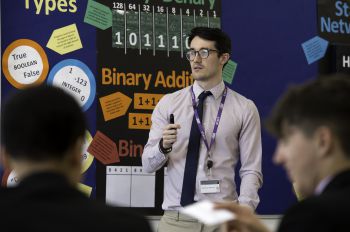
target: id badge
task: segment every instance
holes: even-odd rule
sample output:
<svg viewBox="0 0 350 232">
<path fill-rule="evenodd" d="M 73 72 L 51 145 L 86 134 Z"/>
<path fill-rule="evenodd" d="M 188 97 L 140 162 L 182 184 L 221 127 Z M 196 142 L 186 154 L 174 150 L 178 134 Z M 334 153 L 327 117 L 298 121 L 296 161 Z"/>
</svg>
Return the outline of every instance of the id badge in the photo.
<svg viewBox="0 0 350 232">
<path fill-rule="evenodd" d="M 205 193 L 220 193 L 220 180 L 203 180 L 201 181 L 200 182 L 200 192 L 204 194 Z"/>
</svg>

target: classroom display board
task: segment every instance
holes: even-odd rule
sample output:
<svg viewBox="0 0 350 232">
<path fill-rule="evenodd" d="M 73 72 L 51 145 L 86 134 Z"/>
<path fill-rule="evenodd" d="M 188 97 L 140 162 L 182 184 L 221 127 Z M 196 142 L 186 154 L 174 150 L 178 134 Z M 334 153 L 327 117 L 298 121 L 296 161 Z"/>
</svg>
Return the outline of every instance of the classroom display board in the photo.
<svg viewBox="0 0 350 232">
<path fill-rule="evenodd" d="M 183 54 L 189 49 L 188 42 L 188 34 L 194 26 L 220 27 L 220 1 L 195 1 L 185 4 L 181 4 L 177 1 L 164 1 L 158 0 L 145 4 L 145 1 L 101 1 L 112 9 L 112 31 L 97 30 L 97 61 L 101 79 L 97 84 L 98 98 L 101 106 L 97 110 L 97 130 L 102 138 L 101 143 L 95 148 L 101 150 L 100 146 L 105 141 L 109 141 L 110 150 L 109 154 L 118 154 L 120 160 L 116 163 L 106 161 L 104 165 L 97 164 L 97 196 L 103 198 L 112 205 L 121 205 L 136 208 L 149 214 L 160 214 L 163 197 L 164 168 L 155 173 L 148 174 L 142 170 L 141 157 L 143 148 L 147 141 L 150 127 L 152 111 L 164 94 L 172 92 L 193 84 L 189 63 Z"/>
<path fill-rule="evenodd" d="M 288 83 L 300 82 L 316 74 L 316 60 L 322 56 L 324 40 L 333 41 L 317 33 L 316 0 L 274 1 L 162 0 L 1 0 L 1 56 L 2 60 L 1 97 L 2 103 L 12 93 L 34 84 L 45 84 L 58 86 L 74 96 L 81 106 L 88 121 L 88 128 L 82 161 L 83 167 L 82 171 L 83 176 L 80 187 L 89 197 L 102 199 L 113 205 L 119 205 L 152 215 L 160 215 L 163 196 L 163 184 L 167 177 L 166 167 L 155 173 L 144 173 L 141 164 L 141 155 L 148 136 L 152 111 L 163 95 L 192 84 L 190 66 L 184 55 L 188 47 L 188 31 L 195 26 L 222 27 L 232 39 L 233 50 L 232 59 L 238 63 L 230 62 L 231 71 L 238 67 L 234 81 L 227 81 L 228 86 L 255 102 L 263 121 L 271 108 Z M 283 171 L 271 162 L 276 142 L 262 129 L 263 151 L 263 168 L 264 182 L 259 194 L 261 201 L 258 208 L 258 214 L 282 214 L 287 207 L 296 201 L 292 188 Z M 340 19 L 333 15 L 340 11 L 335 4 L 340 1 L 332 0 L 332 19 L 325 18 L 324 28 L 336 30 L 333 21 L 350 20 L 345 14 L 345 0 L 338 4 L 344 14 Z M 18 181 L 16 174 L 10 170 L 0 171 L 1 181 L 3 186 L 15 186 Z M 306 60 L 301 44 L 316 35 L 323 38 L 304 45 L 309 53 Z M 348 55 L 347 44 L 342 43 L 341 51 Z M 344 32 L 348 27 L 343 25 Z"/>
<path fill-rule="evenodd" d="M 82 160 L 82 173 L 84 177 L 80 186 L 89 196 L 105 199 L 108 204 L 135 208 L 151 215 L 160 214 L 163 195 L 164 168 L 156 173 L 145 173 L 142 168 L 141 159 L 143 148 L 147 141 L 150 127 L 152 111 L 163 95 L 193 84 L 189 64 L 184 55 L 185 51 L 189 49 L 188 42 L 188 34 L 194 26 L 221 27 L 221 0 L 179 1 L 164 0 L 150 1 L 137 1 L 49 0 L 36 1 L 32 0 L 10 1 L 1 1 L 2 33 L 2 100 L 6 100 L 9 94 L 30 86 L 44 84 L 60 87 L 73 96 L 80 104 L 87 117 L 89 125 Z M 2 185 L 7 186 L 17 185 L 18 180 L 15 172 L 6 169 L 2 174 Z M 16 20 L 20 14 L 22 20 Z"/>
<path fill-rule="evenodd" d="M 81 162 L 83 178 L 78 187 L 89 196 L 95 197 L 95 157 L 87 151 L 95 132 L 96 107 L 95 103 L 96 93 L 96 58 L 90 54 L 89 50 L 95 51 L 95 34 L 96 28 L 84 22 L 84 15 L 87 8 L 87 1 L 66 0 L 40 1 L 27 0 L 15 1 L 1 1 L 1 47 L 2 55 L 1 102 L 5 101 L 10 94 L 19 91 L 32 85 L 53 85 L 63 89 L 78 101 L 86 115 L 90 126 L 86 132 Z M 11 170 L 3 170 L 0 174 L 2 186 L 13 186 L 19 182 L 16 173 Z M 24 121 L 27 116 L 23 115 Z"/>
</svg>

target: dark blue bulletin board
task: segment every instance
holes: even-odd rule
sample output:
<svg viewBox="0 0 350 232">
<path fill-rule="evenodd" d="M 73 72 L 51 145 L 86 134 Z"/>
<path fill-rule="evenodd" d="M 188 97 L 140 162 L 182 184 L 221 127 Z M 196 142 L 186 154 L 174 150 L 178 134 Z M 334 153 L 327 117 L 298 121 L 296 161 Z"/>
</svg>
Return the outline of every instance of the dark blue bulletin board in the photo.
<svg viewBox="0 0 350 232">
<path fill-rule="evenodd" d="M 315 76 L 317 72 L 317 64 L 307 64 L 301 45 L 305 41 L 315 36 L 317 32 L 316 1 L 312 0 L 278 1 L 274 0 L 262 1 L 244 1 L 216 0 L 219 7 L 218 11 L 222 28 L 231 36 L 233 48 L 232 59 L 239 64 L 231 88 L 256 102 L 262 121 L 267 116 L 276 100 L 290 83 L 299 83 Z M 97 84 L 101 81 L 103 64 L 98 62 L 103 62 L 113 64 L 113 60 L 105 60 L 100 57 L 98 61 L 101 38 L 97 36 L 103 33 L 112 33 L 112 28 L 103 30 L 83 22 L 88 0 L 44 0 L 40 1 L 28 0 L 2 0 L 1 5 L 1 43 L 2 59 L 6 49 L 13 42 L 20 39 L 26 39 L 34 41 L 41 46 L 47 56 L 48 62 L 48 73 L 43 83 L 50 83 L 50 74 L 56 65 L 64 66 L 70 60 L 78 60 L 77 64 L 83 71 L 87 67 L 92 73 Z M 260 192 L 261 202 L 258 208 L 258 214 L 281 214 L 290 205 L 296 201 L 292 188 L 282 169 L 273 165 L 272 157 L 276 141 L 263 130 L 262 134 L 263 148 L 263 167 L 264 183 Z M 76 25 L 81 40 L 82 48 L 61 55 L 46 46 L 54 30 L 73 24 Z M 98 117 L 102 117 L 99 98 L 103 95 L 95 88 L 95 96 L 84 109 L 89 125 L 89 131 L 92 137 L 96 134 Z M 101 166 L 100 162 L 95 159 L 84 173 L 83 183 L 91 188 L 91 197 L 100 197 L 96 188 L 96 166 Z M 6 99 L 10 92 L 21 91 L 8 81 L 2 68 L 1 91 L 2 102 Z M 166 5 L 179 4 L 183 7 L 188 6 L 189 2 L 204 2 L 209 5 L 209 1 L 164 1 L 157 1 Z M 142 60 L 134 64 L 134 67 L 120 67 L 127 71 L 132 68 L 142 70 Z M 52 8 L 52 2 L 67 2 L 59 8 L 56 3 L 56 8 Z M 97 1 L 113 8 L 113 1 Z M 153 1 L 124 1 L 130 3 L 145 4 Z M 34 2 L 42 2 L 41 8 L 36 6 Z M 162 62 L 166 63 L 166 50 Z M 187 62 L 183 59 L 175 62 Z M 124 91 L 121 87 L 115 91 Z M 136 135 L 139 130 L 133 130 Z M 151 65 L 149 60 L 144 62 Z M 205 24 L 207 21 L 198 21 Z M 116 43 L 118 38 L 113 38 Z M 92 80 L 88 84 L 93 85 Z M 152 213 L 157 211 L 147 211 Z"/>
<path fill-rule="evenodd" d="M 286 89 L 289 84 L 300 83 L 315 76 L 317 72 L 317 62 L 308 66 L 301 44 L 317 35 L 317 5 L 315 0 L 307 1 L 300 0 L 290 1 L 278 1 L 274 0 L 262 1 L 255 0 L 251 1 L 222 1 L 223 16 L 222 21 L 222 28 L 231 35 L 233 50 L 232 59 L 238 62 L 238 68 L 232 85 L 233 89 L 251 99 L 256 103 L 262 121 L 266 118 L 277 99 Z M 276 166 L 271 162 L 275 146 L 275 139 L 269 136 L 263 128 L 262 133 L 264 185 L 260 191 L 261 201 L 257 211 L 262 214 L 281 214 L 290 205 L 296 201 L 292 188 L 282 168 Z"/>
</svg>

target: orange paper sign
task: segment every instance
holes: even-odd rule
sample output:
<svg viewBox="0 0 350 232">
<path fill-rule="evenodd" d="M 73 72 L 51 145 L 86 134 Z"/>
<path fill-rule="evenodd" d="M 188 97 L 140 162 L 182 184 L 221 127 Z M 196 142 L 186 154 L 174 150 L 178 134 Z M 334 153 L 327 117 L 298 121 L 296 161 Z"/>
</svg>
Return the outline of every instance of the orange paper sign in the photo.
<svg viewBox="0 0 350 232">
<path fill-rule="evenodd" d="M 129 113 L 128 128 L 131 129 L 136 129 L 149 130 L 151 127 L 151 118 L 152 114 L 138 113 Z"/>
<path fill-rule="evenodd" d="M 153 110 L 159 101 L 164 95 L 165 94 L 154 94 L 138 93 L 134 93 L 134 109 L 142 109 Z"/>
<path fill-rule="evenodd" d="M 120 92 L 118 92 L 99 98 L 103 114 L 105 121 L 108 121 L 115 118 L 125 115 L 131 103 L 132 99 L 125 95 Z"/>
<path fill-rule="evenodd" d="M 97 131 L 87 151 L 91 154 L 97 159 L 105 165 L 120 162 L 119 155 L 118 153 L 116 144 L 108 137 L 99 131 Z"/>
<path fill-rule="evenodd" d="M 7 169 L 5 169 L 3 174 L 2 179 L 1 186 L 3 187 L 7 187 L 8 178 L 11 172 L 11 170 Z"/>
</svg>

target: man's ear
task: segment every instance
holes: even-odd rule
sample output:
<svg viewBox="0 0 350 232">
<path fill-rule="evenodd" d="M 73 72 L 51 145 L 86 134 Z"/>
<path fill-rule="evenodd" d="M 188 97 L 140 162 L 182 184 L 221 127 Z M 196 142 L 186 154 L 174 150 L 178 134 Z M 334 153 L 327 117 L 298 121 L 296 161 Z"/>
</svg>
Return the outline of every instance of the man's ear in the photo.
<svg viewBox="0 0 350 232">
<path fill-rule="evenodd" d="M 317 148 L 318 153 L 321 157 L 325 157 L 330 154 L 333 149 L 334 149 L 335 143 L 335 136 L 331 129 L 330 128 L 325 126 L 321 126 L 314 132 L 315 144 Z"/>
<path fill-rule="evenodd" d="M 223 53 L 220 57 L 220 63 L 223 65 L 228 62 L 228 61 L 230 58 L 230 57 L 229 53 Z"/>
</svg>

